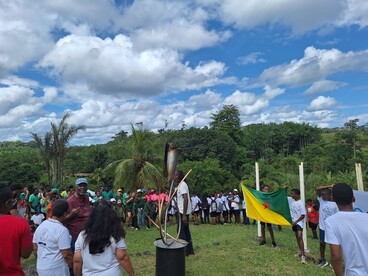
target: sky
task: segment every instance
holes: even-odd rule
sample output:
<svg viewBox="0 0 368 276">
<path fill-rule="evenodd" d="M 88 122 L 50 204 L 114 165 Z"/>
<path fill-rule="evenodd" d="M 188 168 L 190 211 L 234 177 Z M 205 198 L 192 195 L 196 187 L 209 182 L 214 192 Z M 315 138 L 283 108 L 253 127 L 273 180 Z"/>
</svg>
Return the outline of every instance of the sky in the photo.
<svg viewBox="0 0 368 276">
<path fill-rule="evenodd" d="M 0 141 L 31 141 L 30 131 L 43 135 L 51 129 L 50 124 L 59 122 L 65 112 L 70 112 L 69 124 L 86 126 L 86 130 L 77 134 L 71 144 L 84 145 L 107 143 L 116 134 L 139 124 L 152 131 L 163 129 L 180 129 L 184 123 L 187 128 L 208 126 L 212 116 L 226 104 L 238 106 L 242 125 L 289 121 L 321 127 L 342 127 L 348 120 L 359 119 L 359 125 L 368 122 L 368 1 L 364 0 L 171 0 L 140 0 L 134 1 L 92 0 L 0 0 Z"/>
</svg>

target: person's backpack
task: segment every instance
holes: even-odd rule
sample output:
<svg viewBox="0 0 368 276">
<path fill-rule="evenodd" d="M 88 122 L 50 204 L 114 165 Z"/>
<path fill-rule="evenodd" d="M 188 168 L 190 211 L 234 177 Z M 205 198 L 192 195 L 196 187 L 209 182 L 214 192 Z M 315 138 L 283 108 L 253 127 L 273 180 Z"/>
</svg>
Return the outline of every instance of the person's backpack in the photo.
<svg viewBox="0 0 368 276">
<path fill-rule="evenodd" d="M 211 198 L 211 207 L 210 205 L 211 209 L 211 212 L 217 212 L 217 204 L 215 198 Z"/>
<path fill-rule="evenodd" d="M 223 203 L 222 201 L 219 203 L 218 210 L 216 211 L 223 212 Z"/>
<path fill-rule="evenodd" d="M 207 198 L 203 198 L 202 203 L 201 202 L 202 207 L 204 210 L 208 210 L 209 208 L 209 206 Z"/>
</svg>

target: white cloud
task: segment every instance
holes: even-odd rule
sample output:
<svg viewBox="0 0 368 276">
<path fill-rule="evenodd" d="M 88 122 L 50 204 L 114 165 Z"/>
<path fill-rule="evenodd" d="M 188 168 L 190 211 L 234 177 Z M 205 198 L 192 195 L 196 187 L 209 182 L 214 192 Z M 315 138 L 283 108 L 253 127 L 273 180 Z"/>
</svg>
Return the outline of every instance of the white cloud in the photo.
<svg viewBox="0 0 368 276">
<path fill-rule="evenodd" d="M 319 96 L 311 102 L 310 106 L 308 107 L 308 111 L 315 111 L 324 110 L 328 109 L 337 105 L 337 101 L 334 98 L 330 97 Z"/>
<path fill-rule="evenodd" d="M 313 83 L 304 93 L 305 95 L 312 94 L 321 93 L 335 90 L 340 88 L 346 86 L 346 83 L 336 81 L 326 80 L 321 80 Z"/>
<path fill-rule="evenodd" d="M 273 89 L 266 85 L 265 91 L 262 95 L 258 96 L 256 94 L 252 93 L 236 91 L 231 95 L 224 100 L 224 104 L 232 104 L 238 106 L 239 112 L 243 115 L 250 115 L 258 113 L 262 110 L 270 105 L 270 100 L 284 93 L 284 89 L 278 89 L 280 88 Z"/>
<path fill-rule="evenodd" d="M 1 39 L 0 48 L 0 77 L 5 76 L 10 72 L 17 70 L 21 66 L 25 65 L 28 61 L 33 61 L 42 56 L 52 45 L 52 38 L 49 32 L 53 25 L 52 15 L 50 15 L 36 3 L 32 2 L 18 0 L 20 1 L 0 1 L 0 35 Z"/>
<path fill-rule="evenodd" d="M 210 31 L 206 30 L 204 26 L 196 23 L 191 23 L 181 19 L 168 24 L 154 28 L 146 28 L 135 31 L 132 35 L 131 38 L 138 50 L 144 50 L 142 49 L 167 47 L 172 49 L 185 50 L 197 50 L 205 47 L 209 47 L 218 44 L 227 40 L 231 35 L 230 31 L 217 32 L 214 30 Z"/>
<path fill-rule="evenodd" d="M 285 0 L 279 1 L 269 0 L 265 0 L 261 3 L 256 0 L 223 0 L 219 9 L 219 13 L 221 18 L 225 23 L 232 24 L 239 28 L 243 28 L 250 29 L 258 26 L 267 25 L 283 25 L 291 28 L 294 33 L 302 33 L 327 24 L 332 24 L 342 16 L 342 12 L 347 8 L 345 1 L 339 0 L 327 0 L 323 1 L 315 0 L 303 1 Z"/>
<path fill-rule="evenodd" d="M 123 35 L 118 35 L 113 39 L 107 38 L 103 40 L 97 37 L 80 37 L 73 35 L 69 35 L 58 41 L 54 49 L 46 55 L 38 66 L 48 68 L 53 76 L 61 77 L 67 85 L 86 86 L 90 92 L 113 95 L 119 98 L 126 97 L 152 96 L 161 94 L 169 90 L 180 91 L 188 89 L 199 89 L 203 87 L 209 87 L 220 83 L 233 82 L 233 79 L 221 79 L 227 70 L 223 63 L 214 61 L 202 62 L 193 68 L 181 62 L 179 52 L 163 48 L 138 52 L 134 50 L 134 46 L 129 38 Z M 77 98 L 82 95 L 72 95 Z"/>
<path fill-rule="evenodd" d="M 211 107 L 220 103 L 221 101 L 221 95 L 222 94 L 213 92 L 214 91 L 207 90 L 205 93 L 197 95 L 194 95 L 189 98 L 188 103 L 193 105 L 198 108 L 207 109 Z"/>
<path fill-rule="evenodd" d="M 260 52 L 254 52 L 250 54 L 249 55 L 240 57 L 237 59 L 237 63 L 243 65 L 252 64 L 261 63 L 265 63 L 266 61 L 265 59 L 260 57 L 260 56 L 264 55 Z"/>
<path fill-rule="evenodd" d="M 368 26 L 368 2 L 365 0 L 347 0 L 347 9 L 344 10 L 342 18 L 337 22 L 337 24 L 342 26 L 347 25 L 357 25 L 363 28 Z"/>
<path fill-rule="evenodd" d="M 38 87 L 39 85 L 39 83 L 37 81 L 25 78 L 21 78 L 17 76 L 13 75 L 11 75 L 1 79 L 0 80 L 0 84 L 2 84 L 8 86 L 15 86 L 32 87 Z"/>
<path fill-rule="evenodd" d="M 324 49 L 317 49 L 314 47 L 307 47 L 304 52 L 304 57 L 298 60 L 293 60 L 288 64 L 279 65 L 271 67 L 263 71 L 257 80 L 253 81 L 253 85 L 258 86 L 262 86 L 266 84 L 270 84 L 274 86 L 279 86 L 288 85 L 293 87 L 307 85 L 325 78 L 329 76 L 340 72 L 357 71 L 368 71 L 368 50 L 358 51 L 355 52 L 351 51 L 344 53 L 337 49 L 326 50 Z"/>
</svg>

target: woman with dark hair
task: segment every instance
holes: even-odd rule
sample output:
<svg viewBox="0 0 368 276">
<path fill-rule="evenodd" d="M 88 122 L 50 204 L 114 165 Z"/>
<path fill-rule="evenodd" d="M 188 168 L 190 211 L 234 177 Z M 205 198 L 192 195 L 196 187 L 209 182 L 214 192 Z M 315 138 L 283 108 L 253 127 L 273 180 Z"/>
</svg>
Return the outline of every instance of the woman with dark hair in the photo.
<svg viewBox="0 0 368 276">
<path fill-rule="evenodd" d="M 136 275 L 126 250 L 125 237 L 125 233 L 120 220 L 116 212 L 112 210 L 106 200 L 102 200 L 96 203 L 88 219 L 84 229 L 79 235 L 75 244 L 74 267 L 74 272 L 75 276 L 86 276 L 90 275 L 109 276 L 122 275 L 121 266 L 125 269 L 130 276 Z"/>
</svg>

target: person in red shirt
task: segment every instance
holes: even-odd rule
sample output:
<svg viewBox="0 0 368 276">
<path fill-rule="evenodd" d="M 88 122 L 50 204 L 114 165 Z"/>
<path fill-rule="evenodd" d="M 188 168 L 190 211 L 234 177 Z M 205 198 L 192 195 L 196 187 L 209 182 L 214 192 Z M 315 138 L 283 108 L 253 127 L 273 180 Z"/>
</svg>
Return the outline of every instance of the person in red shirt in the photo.
<svg viewBox="0 0 368 276">
<path fill-rule="evenodd" d="M 89 216 L 90 212 L 90 205 L 89 198 L 87 194 L 87 187 L 88 183 L 87 179 L 83 178 L 78 178 L 76 181 L 76 190 L 74 194 L 67 199 L 69 206 L 69 213 L 66 219 L 66 225 L 72 237 L 72 249 L 74 252 L 74 245 L 80 232 L 82 231 L 85 224 Z"/>
<path fill-rule="evenodd" d="M 25 219 L 15 216 L 10 215 L 9 212 L 15 201 L 12 192 L 9 187 L 0 184 L 0 236 L 2 240 L 0 244 L 0 275 L 13 276 L 23 276 L 25 275 L 21 267 L 20 258 L 28 258 L 32 252 L 33 247 L 32 240 L 32 236 L 29 225 Z"/>
<path fill-rule="evenodd" d="M 314 239 L 318 239 L 317 232 L 316 230 L 319 222 L 319 215 L 318 208 L 313 202 L 311 199 L 308 199 L 306 203 L 307 205 L 306 210 L 307 208 L 308 227 L 312 230 L 313 236 Z"/>
</svg>

